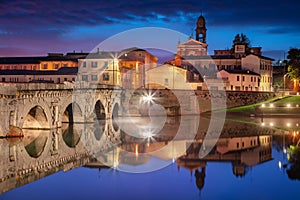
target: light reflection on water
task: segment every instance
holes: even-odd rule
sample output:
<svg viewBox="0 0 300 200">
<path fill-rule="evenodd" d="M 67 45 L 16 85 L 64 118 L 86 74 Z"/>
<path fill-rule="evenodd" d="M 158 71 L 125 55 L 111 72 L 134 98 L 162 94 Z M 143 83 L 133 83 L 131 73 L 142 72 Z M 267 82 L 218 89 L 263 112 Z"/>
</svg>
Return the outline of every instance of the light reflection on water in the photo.
<svg viewBox="0 0 300 200">
<path fill-rule="evenodd" d="M 178 129 L 178 120 L 170 117 L 161 132 L 148 138 L 136 138 L 121 132 L 121 143 L 98 154 L 94 153 L 88 162 L 83 162 L 84 167 L 74 169 L 64 173 L 53 170 L 53 175 L 44 178 L 41 174 L 33 174 L 42 179 L 23 186 L 17 183 L 16 188 L 4 193 L 0 197 L 4 199 L 17 199 L 23 197 L 36 199 L 40 198 L 47 199 L 84 199 L 88 198 L 95 199 L 128 199 L 239 199 L 280 199 L 298 196 L 299 183 L 300 175 L 299 158 L 297 149 L 292 152 L 290 147 L 295 147 L 299 142 L 299 136 L 293 132 L 298 131 L 298 119 L 267 118 L 263 119 L 242 119 L 227 120 L 224 126 L 221 137 L 210 153 L 204 159 L 199 159 L 199 151 L 203 143 L 203 139 L 208 128 L 209 118 L 202 118 L 198 132 L 194 140 L 185 140 L 184 136 L 173 141 L 174 135 Z M 30 156 L 37 159 L 48 150 L 45 146 L 53 139 L 50 132 L 43 131 L 32 133 L 28 129 L 23 140 L 1 140 L 1 152 L 10 151 L 13 146 L 22 143 Z M 62 138 L 57 139 L 63 141 L 71 150 L 71 154 L 77 152 L 84 135 L 79 131 L 74 131 L 74 127 L 61 129 Z M 144 168 L 151 170 L 151 166 L 157 162 L 165 162 L 164 167 L 159 170 L 147 173 L 134 174 L 117 171 L 125 166 L 133 169 Z M 93 132 L 93 138 L 99 142 L 109 128 L 103 129 L 104 121 L 97 123 L 84 125 Z M 1 180 L 1 191 L 7 191 L 3 188 L 10 184 L 5 180 Z M 102 161 L 109 163 L 114 168 L 107 168 Z M 16 163 L 14 168 L 17 172 L 18 164 L 22 168 L 22 163 Z M 59 156 L 59 149 L 57 154 L 53 154 L 53 158 Z M 163 151 L 156 152 L 166 146 Z M 242 124 L 241 120 L 249 122 Z M 67 164 L 72 166 L 72 161 Z M 262 120 L 266 125 L 261 124 Z"/>
</svg>

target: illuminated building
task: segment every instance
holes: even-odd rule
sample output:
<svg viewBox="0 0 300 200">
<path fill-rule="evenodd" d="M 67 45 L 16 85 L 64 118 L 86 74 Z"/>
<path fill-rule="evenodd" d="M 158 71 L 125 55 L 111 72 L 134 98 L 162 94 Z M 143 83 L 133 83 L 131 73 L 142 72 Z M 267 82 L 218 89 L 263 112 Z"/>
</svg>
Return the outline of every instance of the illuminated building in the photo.
<svg viewBox="0 0 300 200">
<path fill-rule="evenodd" d="M 214 50 L 214 55 L 211 56 L 207 55 L 206 31 L 207 31 L 205 19 L 201 14 L 196 23 L 196 38 L 189 37 L 188 41 L 182 43 L 178 42 L 176 58 L 168 63 L 173 64 L 179 67 L 183 61 L 191 64 L 204 78 L 204 75 L 207 79 L 216 79 L 218 71 L 226 70 L 230 75 L 227 76 L 229 82 L 236 82 L 230 78 L 240 69 L 240 72 L 247 71 L 252 74 L 254 73 L 260 75 L 260 77 L 255 76 L 258 81 L 258 85 L 253 85 L 254 80 L 249 86 L 248 83 L 235 87 L 235 84 L 231 84 L 230 87 L 226 87 L 227 90 L 256 91 L 273 91 L 272 84 L 273 80 L 272 69 L 273 71 L 272 63 L 273 59 L 263 56 L 261 51 L 261 47 L 249 47 L 243 43 L 238 43 L 234 45 L 232 49 L 224 50 Z M 243 75 L 247 77 L 247 73 Z"/>
<path fill-rule="evenodd" d="M 34 82 L 57 83 L 62 83 L 65 81 L 75 81 L 77 76 L 78 66 L 77 58 L 73 55 L 69 55 L 57 54 L 49 53 L 48 56 L 32 57 L 0 57 L 0 82 L 18 82 L 22 83 L 29 82 Z M 80 56 L 85 56 L 84 54 Z"/>
<path fill-rule="evenodd" d="M 157 58 L 145 50 L 136 48 L 127 49 L 120 51 L 111 52 L 105 51 L 98 51 L 94 53 L 90 53 L 87 57 L 78 60 L 79 62 L 79 69 L 78 80 L 88 82 L 94 84 L 98 84 L 118 86 L 129 89 L 134 88 L 138 88 L 145 87 L 145 83 L 146 79 L 145 75 L 146 71 L 155 67 L 156 65 Z"/>
</svg>

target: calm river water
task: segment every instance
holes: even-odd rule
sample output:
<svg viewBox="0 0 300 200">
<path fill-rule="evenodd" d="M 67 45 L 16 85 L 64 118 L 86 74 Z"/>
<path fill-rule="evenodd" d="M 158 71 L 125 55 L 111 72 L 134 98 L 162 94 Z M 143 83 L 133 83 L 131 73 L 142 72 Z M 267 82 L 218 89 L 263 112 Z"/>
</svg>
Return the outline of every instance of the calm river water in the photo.
<svg viewBox="0 0 300 200">
<path fill-rule="evenodd" d="M 299 197 L 300 179 L 300 154 L 298 150 L 300 118 L 274 118 L 256 119 L 252 118 L 236 119 L 226 119 L 225 123 L 217 119 L 211 120 L 209 116 L 199 118 L 190 116 L 185 118 L 152 119 L 152 122 L 145 118 L 121 119 L 117 121 L 99 121 L 89 124 L 71 125 L 65 124 L 62 129 L 48 131 L 24 130 L 25 137 L 21 139 L 1 139 L 1 167 L 0 199 L 62 199 L 66 200 L 87 199 L 212 199 L 290 199 Z M 215 128 L 219 126 L 223 129 Z"/>
</svg>

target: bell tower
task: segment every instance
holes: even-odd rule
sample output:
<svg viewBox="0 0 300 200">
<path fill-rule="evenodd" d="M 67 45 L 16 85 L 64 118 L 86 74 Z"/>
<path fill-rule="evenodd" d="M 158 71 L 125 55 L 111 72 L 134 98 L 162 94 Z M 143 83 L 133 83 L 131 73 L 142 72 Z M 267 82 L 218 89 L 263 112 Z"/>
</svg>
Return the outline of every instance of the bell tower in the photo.
<svg viewBox="0 0 300 200">
<path fill-rule="evenodd" d="M 196 25 L 196 40 L 202 42 L 202 43 L 206 43 L 206 30 L 207 32 L 205 19 L 202 15 L 202 11 L 201 14 L 198 19 Z"/>
</svg>

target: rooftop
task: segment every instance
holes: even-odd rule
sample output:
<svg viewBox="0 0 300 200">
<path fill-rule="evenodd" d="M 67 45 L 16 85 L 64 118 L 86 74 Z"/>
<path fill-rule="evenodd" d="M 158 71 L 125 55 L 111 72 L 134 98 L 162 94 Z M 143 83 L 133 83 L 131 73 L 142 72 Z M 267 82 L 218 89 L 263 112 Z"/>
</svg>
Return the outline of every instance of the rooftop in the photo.
<svg viewBox="0 0 300 200">
<path fill-rule="evenodd" d="M 63 67 L 57 70 L 43 70 L 45 71 L 39 70 L 34 71 L 32 70 L 3 70 L 1 71 L 1 75 L 76 75 L 78 72 L 78 68 L 76 67 Z"/>
</svg>

